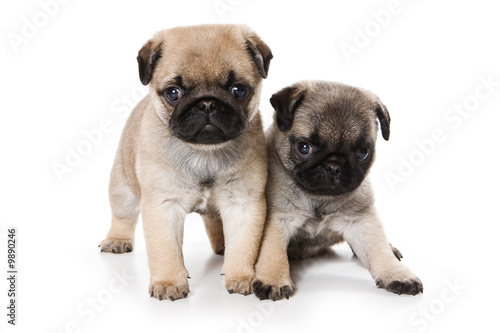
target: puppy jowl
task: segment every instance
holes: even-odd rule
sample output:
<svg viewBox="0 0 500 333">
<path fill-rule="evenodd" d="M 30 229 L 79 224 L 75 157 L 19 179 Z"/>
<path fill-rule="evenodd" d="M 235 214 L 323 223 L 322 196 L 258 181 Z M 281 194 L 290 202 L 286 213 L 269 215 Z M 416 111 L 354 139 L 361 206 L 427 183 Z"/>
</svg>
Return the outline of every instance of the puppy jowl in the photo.
<svg viewBox="0 0 500 333">
<path fill-rule="evenodd" d="M 214 253 L 225 255 L 222 271 L 228 293 L 250 294 L 266 210 L 264 189 L 267 177 L 267 154 L 259 148 L 266 145 L 258 108 L 262 79 L 267 77 L 272 54 L 270 49 L 249 27 L 236 25 L 202 25 L 176 28 L 160 31 L 141 48 L 137 57 L 140 81 L 149 87 L 149 94 L 137 104 L 125 125 L 111 174 L 109 192 L 112 215 L 111 228 L 100 246 L 102 252 L 123 253 L 134 249 L 134 232 L 140 213 L 142 218 L 151 277 L 149 291 L 151 298 L 177 300 L 189 294 L 188 271 L 184 265 L 182 251 L 183 226 L 186 216 L 192 212 L 201 213 Z"/>
<path fill-rule="evenodd" d="M 372 188 L 366 177 L 373 162 L 378 131 L 377 119 L 383 139 L 387 141 L 390 136 L 390 116 L 388 110 L 378 97 L 369 91 L 337 83 L 322 81 L 304 81 L 283 89 L 272 96 L 271 103 L 275 110 L 275 121 L 267 133 L 267 141 L 269 152 L 269 171 L 266 192 L 268 213 L 253 286 L 254 293 L 258 298 L 277 300 L 290 297 L 294 291 L 294 285 L 290 275 L 289 258 L 301 259 L 319 254 L 339 242 L 346 241 L 364 266 L 368 268 L 378 286 L 394 293 L 415 295 L 423 291 L 423 285 L 416 275 L 400 263 L 401 253 L 388 242 L 375 209 Z"/>
</svg>

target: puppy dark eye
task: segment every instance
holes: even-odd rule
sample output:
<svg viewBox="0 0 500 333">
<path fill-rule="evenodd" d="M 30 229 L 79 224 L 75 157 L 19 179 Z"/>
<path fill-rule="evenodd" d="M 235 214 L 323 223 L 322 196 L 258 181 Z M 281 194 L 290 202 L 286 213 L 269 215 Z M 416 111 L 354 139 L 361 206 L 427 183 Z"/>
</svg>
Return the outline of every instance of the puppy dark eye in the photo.
<svg viewBox="0 0 500 333">
<path fill-rule="evenodd" d="M 370 150 L 364 147 L 359 150 L 358 150 L 357 154 L 357 158 L 359 162 L 363 162 L 364 161 L 368 158 L 370 154 Z"/>
<path fill-rule="evenodd" d="M 244 98 L 246 95 L 247 90 L 245 86 L 241 84 L 237 84 L 231 87 L 231 93 L 235 98 L 240 100 Z"/>
<path fill-rule="evenodd" d="M 305 142 L 299 142 L 296 144 L 296 148 L 298 152 L 298 153 L 304 157 L 308 157 L 312 155 L 313 153 L 313 148 L 309 143 Z"/>
<path fill-rule="evenodd" d="M 170 87 L 166 89 L 164 93 L 165 97 L 171 102 L 176 102 L 182 98 L 183 94 L 182 90 L 176 87 Z"/>
</svg>

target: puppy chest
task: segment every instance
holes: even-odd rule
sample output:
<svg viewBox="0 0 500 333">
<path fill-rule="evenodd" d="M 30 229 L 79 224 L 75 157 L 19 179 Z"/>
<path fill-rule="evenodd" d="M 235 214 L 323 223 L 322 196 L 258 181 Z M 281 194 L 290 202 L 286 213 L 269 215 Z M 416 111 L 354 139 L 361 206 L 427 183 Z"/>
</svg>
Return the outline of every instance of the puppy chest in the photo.
<svg viewBox="0 0 500 333">
<path fill-rule="evenodd" d="M 202 215 L 208 213 L 211 207 L 211 201 L 212 193 L 210 189 L 202 189 L 198 194 L 195 199 L 194 203 L 191 209 L 191 212 L 195 212 Z"/>
<path fill-rule="evenodd" d="M 336 232 L 330 229 L 330 223 L 325 220 L 318 221 L 317 219 L 312 219 L 305 222 L 293 235 L 289 242 L 288 253 L 291 258 L 302 258 L 317 254 L 318 252 L 339 242 L 343 241 L 343 237 Z"/>
</svg>

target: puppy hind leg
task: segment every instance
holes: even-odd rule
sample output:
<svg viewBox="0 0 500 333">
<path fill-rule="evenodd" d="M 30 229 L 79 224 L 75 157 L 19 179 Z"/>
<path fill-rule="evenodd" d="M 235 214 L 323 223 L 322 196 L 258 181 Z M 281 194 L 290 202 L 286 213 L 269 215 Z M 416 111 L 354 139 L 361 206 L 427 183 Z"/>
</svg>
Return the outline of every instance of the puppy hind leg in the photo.
<svg viewBox="0 0 500 333">
<path fill-rule="evenodd" d="M 212 248 L 215 253 L 219 255 L 224 255 L 225 246 L 224 241 L 224 237 L 222 221 L 221 216 L 217 213 L 210 213 L 202 216 L 207 234 L 209 238 Z"/>
<path fill-rule="evenodd" d="M 390 243 L 389 244 L 391 247 L 393 253 L 398 260 L 399 260 L 400 262 L 403 257 L 402 253 L 395 247 Z"/>
<path fill-rule="evenodd" d="M 122 177 L 117 176 L 115 171 L 112 172 L 109 190 L 109 197 L 112 214 L 112 219 L 111 226 L 106 238 L 100 243 L 101 252 L 124 253 L 132 251 L 134 246 L 134 235 L 140 210 L 139 207 L 139 200 L 126 183 Z"/>
</svg>

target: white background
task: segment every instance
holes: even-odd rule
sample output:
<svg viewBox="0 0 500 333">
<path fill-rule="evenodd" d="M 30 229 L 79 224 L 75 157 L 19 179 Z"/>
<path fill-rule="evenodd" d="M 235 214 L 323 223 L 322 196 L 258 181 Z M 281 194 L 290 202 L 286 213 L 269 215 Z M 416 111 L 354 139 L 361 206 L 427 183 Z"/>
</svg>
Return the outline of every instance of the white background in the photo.
<svg viewBox="0 0 500 333">
<path fill-rule="evenodd" d="M 498 133 L 500 97 L 500 58 L 498 9 L 490 5 L 493 1 L 401 1 L 397 11 L 381 26 L 372 15 L 390 7 L 390 0 L 364 1 L 266 1 L 262 0 L 150 1 L 73 1 L 50 8 L 51 16 L 44 14 L 40 1 L 2 2 L 0 10 L 1 34 L 0 162 L 1 238 L 0 328 L 9 332 L 125 332 L 144 331 L 191 332 L 314 332 L 417 332 L 498 331 L 498 226 L 499 220 Z M 330 255 L 297 264 L 295 271 L 297 292 L 289 301 L 259 302 L 254 296 L 228 295 L 219 276 L 223 258 L 212 254 L 200 218 L 191 214 L 186 221 L 184 250 L 186 266 L 191 276 L 189 298 L 175 302 L 150 299 L 147 291 L 149 279 L 141 222 L 137 231 L 135 252 L 122 255 L 101 254 L 97 246 L 105 236 L 111 222 L 107 196 L 108 176 L 125 119 L 121 112 L 129 113 L 142 89 L 135 60 L 138 50 L 158 29 L 201 23 L 244 23 L 250 25 L 270 46 L 274 54 L 268 79 L 264 81 L 261 110 L 268 127 L 273 111 L 268 101 L 273 92 L 300 79 L 328 79 L 366 88 L 379 95 L 392 115 L 391 139 L 387 143 L 379 137 L 377 159 L 370 176 L 376 193 L 377 207 L 390 241 L 404 253 L 403 262 L 424 281 L 424 295 L 398 296 L 376 288 L 368 272 L 354 259 L 346 246 L 335 247 Z M 18 227 L 18 275 L 17 326 L 7 325 L 6 236 L 8 226 Z M 77 164 L 59 180 L 53 168 L 54 162 L 65 164 L 69 149 L 76 149 L 87 140 L 83 132 L 97 129 L 105 118 L 113 125 Z M 354 44 L 356 37 L 359 50 L 348 60 L 341 50 L 342 43 Z M 442 133 L 440 143 L 428 144 L 434 131 Z M 462 117 L 448 110 L 456 105 L 467 111 Z M 26 40 L 15 47 L 10 40 L 15 35 Z M 369 40 L 361 40 L 359 31 L 369 29 Z M 388 175 L 401 177 L 392 187 L 387 179 Z M 480 78 L 495 82 L 488 90 Z M 38 24 L 37 32 L 27 28 L 28 22 Z M 425 153 L 415 142 L 427 142 Z M 125 282 L 116 279 L 115 275 L 126 274 Z M 215 8 L 226 4 L 225 11 Z M 97 298 L 95 309 L 89 306 Z"/>
</svg>

